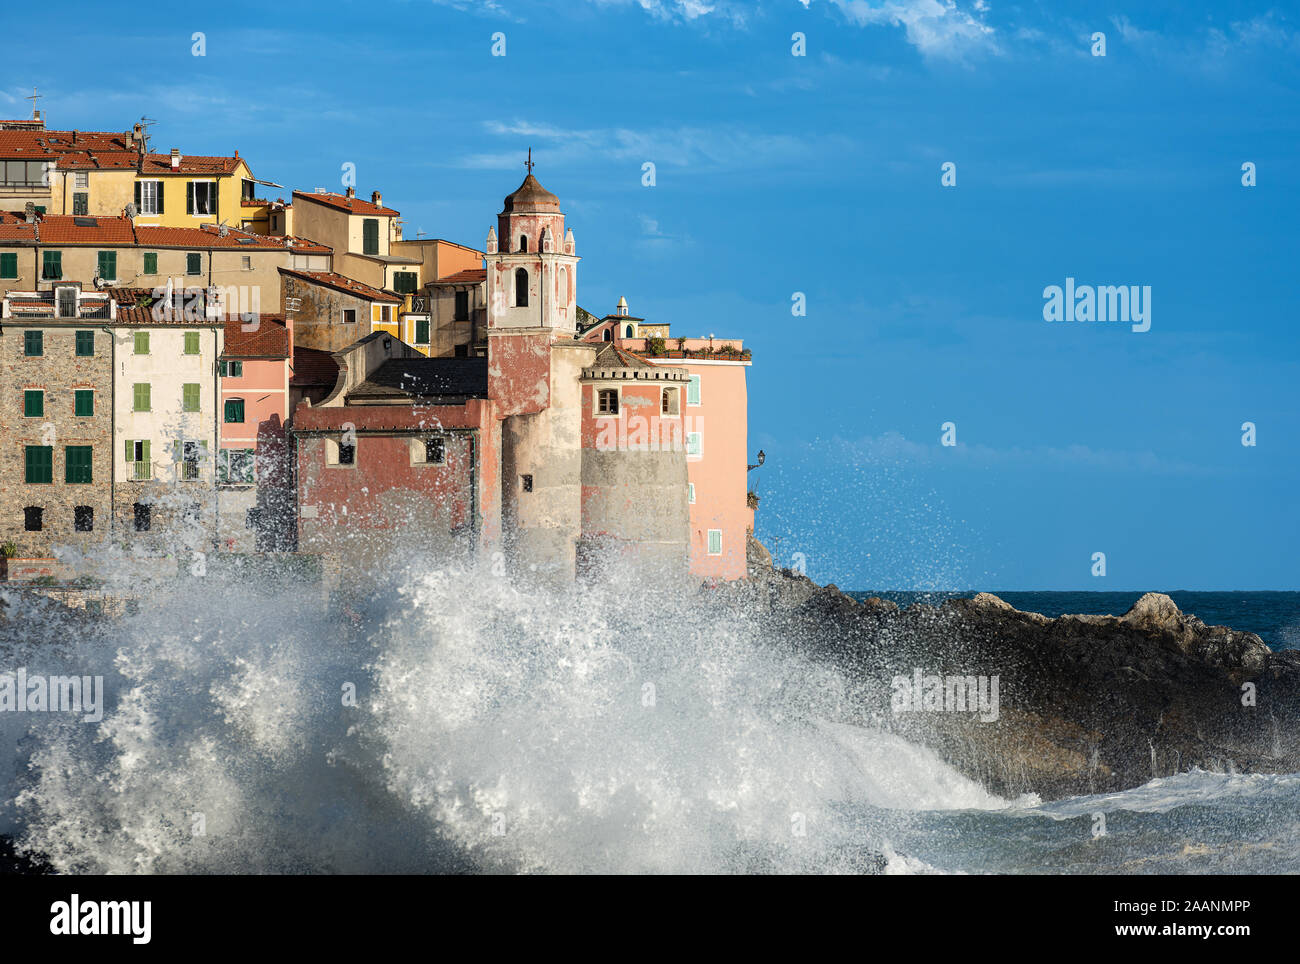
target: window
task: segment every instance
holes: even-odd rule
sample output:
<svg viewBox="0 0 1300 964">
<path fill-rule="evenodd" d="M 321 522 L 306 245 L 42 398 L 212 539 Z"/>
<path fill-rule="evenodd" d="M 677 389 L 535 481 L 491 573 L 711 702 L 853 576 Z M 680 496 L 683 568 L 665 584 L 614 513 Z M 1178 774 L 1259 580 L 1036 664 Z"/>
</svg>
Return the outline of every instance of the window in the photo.
<svg viewBox="0 0 1300 964">
<path fill-rule="evenodd" d="M 222 449 L 219 454 L 217 466 L 219 484 L 252 484 L 254 480 L 254 449 Z"/>
<path fill-rule="evenodd" d="M 200 333 L 197 331 L 186 331 L 184 334 L 184 354 L 191 355 L 196 355 L 200 353 Z"/>
<path fill-rule="evenodd" d="M 533 492 L 533 475 L 529 474 L 521 475 L 521 488 L 523 492 Z"/>
<path fill-rule="evenodd" d="M 10 252 L 8 253 L 0 253 L 0 279 L 17 279 L 18 275 L 17 267 L 18 261 L 18 257 L 17 253 Z"/>
<path fill-rule="evenodd" d="M 54 161 L 32 161 L 10 160 L 0 162 L 0 183 L 13 187 L 49 187 L 49 179 L 46 171 L 54 169 Z"/>
<path fill-rule="evenodd" d="M 425 439 L 425 462 L 431 464 L 443 464 L 445 456 L 445 443 L 443 438 L 439 437 Z"/>
<path fill-rule="evenodd" d="M 56 290 L 56 316 L 60 318 L 77 318 L 77 303 L 78 293 L 76 288 L 68 287 L 61 287 Z"/>
<path fill-rule="evenodd" d="M 32 446 L 25 446 L 25 479 L 26 483 L 39 484 L 52 483 L 53 474 L 52 469 L 53 446 Z"/>
<path fill-rule="evenodd" d="M 243 255 L 241 258 L 241 268 L 246 271 L 251 271 L 253 267 L 251 257 L 250 255 Z"/>
<path fill-rule="evenodd" d="M 138 214 L 155 215 L 164 213 L 162 181 L 158 180 L 136 181 L 135 190 L 135 199 Z"/>
<path fill-rule="evenodd" d="M 701 375 L 691 375 L 687 395 L 687 404 L 697 406 L 701 404 Z"/>
<path fill-rule="evenodd" d="M 718 529 L 710 529 L 708 532 L 708 555 L 720 555 L 722 552 L 722 530 Z"/>
<path fill-rule="evenodd" d="M 78 532 L 88 532 L 93 531 L 93 518 L 94 516 L 93 507 L 81 505 L 74 507 L 74 529 Z"/>
<path fill-rule="evenodd" d="M 117 251 L 98 251 L 98 268 L 97 273 L 100 278 L 107 281 L 113 281 L 117 280 Z"/>
<path fill-rule="evenodd" d="M 675 415 L 679 414 L 678 390 L 675 388 L 666 388 L 662 389 L 661 410 L 662 414 L 671 415 Z"/>
<path fill-rule="evenodd" d="M 158 272 L 158 256 L 156 252 L 145 252 L 143 255 L 143 269 L 142 273 L 146 275 L 156 275 Z"/>
<path fill-rule="evenodd" d="M 633 324 L 627 324 L 625 327 L 625 338 L 633 338 L 635 335 L 635 330 Z"/>
<path fill-rule="evenodd" d="M 88 172 L 74 172 L 74 188 L 79 189 L 88 189 Z"/>
<path fill-rule="evenodd" d="M 133 411 L 140 412 L 146 412 L 151 410 L 151 385 L 148 383 L 135 383 L 133 387 Z"/>
<path fill-rule="evenodd" d="M 27 356 L 39 356 L 43 355 L 43 330 L 26 330 L 24 340 L 24 354 Z"/>
<path fill-rule="evenodd" d="M 391 306 L 380 306 L 380 321 L 385 324 L 390 324 L 392 321 L 392 310 Z"/>
<path fill-rule="evenodd" d="M 217 214 L 217 183 L 212 181 L 190 181 L 187 186 L 187 213 L 194 216 L 211 216 Z"/>
<path fill-rule="evenodd" d="M 607 342 L 612 341 L 612 328 L 606 327 L 603 332 L 603 340 Z"/>
<path fill-rule="evenodd" d="M 147 480 L 152 478 L 152 467 L 150 445 L 150 440 L 126 440 L 126 460 L 131 469 L 131 478 L 135 480 Z"/>
<path fill-rule="evenodd" d="M 407 294 L 413 293 L 417 290 L 418 276 L 415 272 L 397 271 L 393 273 L 393 290 L 398 293 Z"/>
<path fill-rule="evenodd" d="M 94 391 L 86 389 L 78 389 L 74 391 L 74 415 L 78 417 L 89 417 L 94 415 Z"/>
<path fill-rule="evenodd" d="M 146 331 L 138 331 L 133 333 L 133 354 L 149 354 L 150 348 L 150 333 Z"/>
<path fill-rule="evenodd" d="M 619 411 L 619 393 L 617 389 L 602 389 L 598 391 L 597 408 L 597 413 L 603 415 L 617 415 Z"/>
<path fill-rule="evenodd" d="M 24 390 L 24 417 L 33 418 L 39 418 L 44 416 L 44 390 Z"/>
<path fill-rule="evenodd" d="M 520 253 L 528 253 L 528 237 L 525 235 L 520 235 L 519 247 L 518 249 Z"/>
<path fill-rule="evenodd" d="M 695 504 L 696 500 L 695 489 L 695 483 L 688 483 L 688 504 Z"/>
<path fill-rule="evenodd" d="M 138 532 L 149 531 L 151 527 L 151 513 L 152 505 L 144 503 L 133 503 L 134 525 L 134 530 Z"/>
<path fill-rule="evenodd" d="M 200 385 L 197 383 L 185 383 L 182 387 L 182 410 L 185 412 L 196 412 L 200 411 Z"/>
<path fill-rule="evenodd" d="M 354 465 L 356 456 L 356 448 L 355 444 L 340 443 L 338 447 L 338 464 L 343 465 Z"/>
<path fill-rule="evenodd" d="M 368 255 L 379 255 L 379 221 L 376 219 L 365 219 L 363 222 L 363 254 Z"/>
<path fill-rule="evenodd" d="M 343 324 L 356 324 L 356 313 L 355 309 L 343 309 Z"/>
<path fill-rule="evenodd" d="M 77 192 L 73 194 L 73 207 L 72 214 L 75 216 L 86 216 L 88 213 L 88 194 L 84 192 Z"/>
<path fill-rule="evenodd" d="M 75 336 L 75 355 L 85 357 L 94 355 L 94 332 L 89 330 L 77 330 Z"/>
<path fill-rule="evenodd" d="M 469 321 L 469 291 L 455 291 L 454 315 L 453 321 Z"/>
<path fill-rule="evenodd" d="M 224 421 L 227 423 L 243 423 L 245 419 L 244 400 L 240 399 L 226 399 L 224 407 Z"/>
<path fill-rule="evenodd" d="M 176 441 L 174 445 L 174 450 L 178 456 L 180 464 L 180 477 L 182 481 L 199 481 L 200 475 L 199 465 L 201 449 L 206 449 L 206 442 L 190 441 Z"/>
<path fill-rule="evenodd" d="M 526 307 L 528 304 L 528 274 L 525 268 L 517 268 L 515 275 L 515 305 L 519 307 Z"/>
<path fill-rule="evenodd" d="M 341 438 L 326 438 L 325 447 L 326 463 L 333 466 L 354 465 L 356 460 L 355 437 L 351 443 L 344 442 Z"/>
<path fill-rule="evenodd" d="M 71 484 L 87 484 L 92 482 L 92 446 L 65 446 L 65 482 Z"/>
<path fill-rule="evenodd" d="M 238 378 L 242 376 L 242 361 L 238 360 L 222 360 L 219 364 L 219 371 L 221 376 Z"/>
<path fill-rule="evenodd" d="M 253 201 L 255 197 L 255 181 L 244 177 L 241 182 L 241 201 Z"/>
<path fill-rule="evenodd" d="M 46 250 L 42 252 L 42 280 L 62 280 L 61 261 L 61 251 L 56 251 Z"/>
<path fill-rule="evenodd" d="M 687 432 L 687 453 L 688 457 L 702 457 L 702 433 L 698 432 Z"/>
<path fill-rule="evenodd" d="M 43 508 L 35 506 L 28 506 L 24 508 L 24 527 L 25 531 L 42 531 L 43 527 Z"/>
<path fill-rule="evenodd" d="M 202 275 L 202 257 L 201 253 L 191 252 L 186 254 L 186 274 L 192 276 Z"/>
<path fill-rule="evenodd" d="M 426 319 L 417 319 L 415 323 L 415 344 L 424 345 L 429 344 L 430 336 L 430 322 Z"/>
</svg>

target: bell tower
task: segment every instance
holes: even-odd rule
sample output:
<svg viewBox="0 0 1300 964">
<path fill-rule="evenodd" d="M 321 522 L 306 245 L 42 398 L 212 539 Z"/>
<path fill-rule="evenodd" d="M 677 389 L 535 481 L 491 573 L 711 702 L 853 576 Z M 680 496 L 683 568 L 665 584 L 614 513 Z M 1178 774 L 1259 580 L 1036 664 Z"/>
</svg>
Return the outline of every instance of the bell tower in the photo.
<svg viewBox="0 0 1300 964">
<path fill-rule="evenodd" d="M 509 329 L 512 333 L 537 332 L 556 338 L 576 335 L 576 257 L 573 233 L 566 228 L 558 197 L 545 189 L 533 175 L 530 149 L 526 177 L 518 189 L 506 197 L 495 228 L 490 230 L 486 242 L 487 279 L 486 284 L 488 334 L 495 329 Z"/>
</svg>

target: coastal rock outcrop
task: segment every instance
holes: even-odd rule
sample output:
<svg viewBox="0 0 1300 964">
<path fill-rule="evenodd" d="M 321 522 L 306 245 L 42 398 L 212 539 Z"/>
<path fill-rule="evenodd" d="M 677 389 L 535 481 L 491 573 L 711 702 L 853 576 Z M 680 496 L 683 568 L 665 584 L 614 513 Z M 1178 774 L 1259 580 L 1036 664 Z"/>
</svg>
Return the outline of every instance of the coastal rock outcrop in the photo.
<svg viewBox="0 0 1300 964">
<path fill-rule="evenodd" d="M 892 731 L 935 749 L 960 770 L 1005 798 L 1033 792 L 1046 799 L 1122 790 L 1193 768 L 1229 772 L 1300 772 L 1300 651 L 1272 652 L 1257 635 L 1212 625 L 1181 611 L 1168 595 L 1148 593 L 1122 616 L 1066 615 L 1056 618 L 1016 610 L 992 594 L 903 609 L 882 599 L 856 601 L 833 586 L 819 587 L 800 574 L 755 565 L 751 554 L 750 580 L 729 588 L 737 604 L 760 608 L 769 627 L 814 659 L 832 664 L 851 685 L 844 720 Z M 996 680 L 997 714 L 953 707 L 952 693 L 963 696 L 963 683 Z M 925 697 L 900 707 L 898 693 L 913 691 L 924 680 Z"/>
</svg>

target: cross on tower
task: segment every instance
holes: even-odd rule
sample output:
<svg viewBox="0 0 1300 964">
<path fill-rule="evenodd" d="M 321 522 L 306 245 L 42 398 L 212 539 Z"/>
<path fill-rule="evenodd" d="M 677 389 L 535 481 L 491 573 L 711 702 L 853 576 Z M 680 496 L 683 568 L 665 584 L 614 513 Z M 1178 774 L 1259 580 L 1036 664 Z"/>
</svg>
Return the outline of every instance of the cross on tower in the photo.
<svg viewBox="0 0 1300 964">
<path fill-rule="evenodd" d="M 526 163 L 526 168 L 529 174 L 531 174 L 534 166 L 533 162 L 531 160 L 531 146 L 528 152 L 528 159 Z"/>
</svg>

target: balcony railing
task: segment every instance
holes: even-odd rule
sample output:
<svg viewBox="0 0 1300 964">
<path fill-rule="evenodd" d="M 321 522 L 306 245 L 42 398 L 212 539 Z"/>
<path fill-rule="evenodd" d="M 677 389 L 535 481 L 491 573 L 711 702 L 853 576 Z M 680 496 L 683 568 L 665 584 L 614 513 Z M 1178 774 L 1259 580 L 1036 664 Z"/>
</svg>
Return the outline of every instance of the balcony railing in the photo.
<svg viewBox="0 0 1300 964">
<path fill-rule="evenodd" d="M 197 481 L 200 477 L 199 462 L 192 460 L 186 460 L 181 463 L 181 473 L 180 477 L 182 481 Z"/>
<path fill-rule="evenodd" d="M 138 481 L 148 480 L 152 478 L 152 464 L 144 461 L 138 461 L 133 464 L 132 479 Z"/>
</svg>

